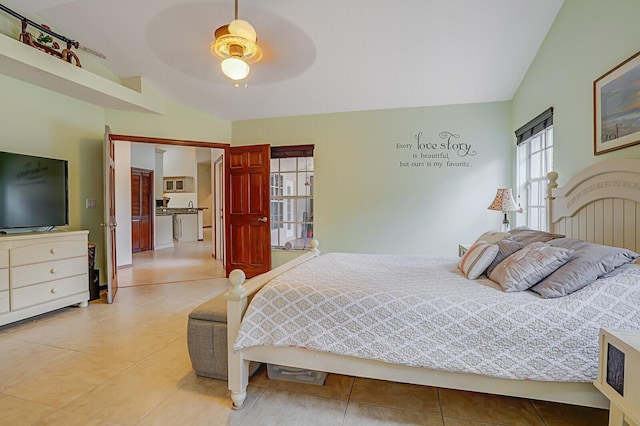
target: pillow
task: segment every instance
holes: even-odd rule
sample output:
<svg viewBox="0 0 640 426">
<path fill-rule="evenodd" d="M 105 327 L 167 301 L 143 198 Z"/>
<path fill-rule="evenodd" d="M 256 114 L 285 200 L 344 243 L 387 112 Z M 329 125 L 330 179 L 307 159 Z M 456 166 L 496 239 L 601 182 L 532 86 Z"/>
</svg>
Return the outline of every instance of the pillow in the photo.
<svg viewBox="0 0 640 426">
<path fill-rule="evenodd" d="M 498 246 L 484 241 L 480 241 L 473 244 L 462 257 L 459 262 L 459 267 L 469 279 L 476 279 L 482 274 L 493 260 L 498 252 Z"/>
<path fill-rule="evenodd" d="M 526 245 L 535 242 L 547 242 L 554 239 L 561 238 L 565 237 L 565 235 L 549 233 L 544 231 L 534 230 L 529 228 L 525 226 L 521 226 L 513 229 L 509 231 L 512 239 L 516 241 L 524 243 Z"/>
<path fill-rule="evenodd" d="M 484 233 L 481 236 L 476 239 L 475 243 L 482 241 L 492 244 L 496 243 L 496 242 L 509 237 L 511 235 L 507 232 L 493 231 L 488 231 Z"/>
<path fill-rule="evenodd" d="M 526 246 L 525 244 L 520 242 L 509 239 L 503 239 L 496 243 L 498 247 L 498 252 L 494 260 L 489 266 L 486 271 L 487 276 L 490 276 L 491 272 L 494 270 L 497 265 L 509 256 L 519 250 Z"/>
<path fill-rule="evenodd" d="M 528 289 L 542 279 L 553 272 L 569 260 L 571 253 L 569 249 L 550 246 L 540 242 L 536 242 L 528 245 L 508 257 L 495 267 L 490 275 L 490 279 L 498 283 L 505 292 L 523 291 Z"/>
<path fill-rule="evenodd" d="M 637 253 L 621 248 L 606 246 L 570 238 L 562 238 L 547 242 L 550 246 L 566 248 L 573 251 L 572 258 L 561 268 L 533 287 L 532 290 L 539 294 L 544 298 L 550 298 L 561 297 L 572 293 L 586 286 L 602 276 L 611 272 L 618 267 L 640 257 Z"/>
</svg>

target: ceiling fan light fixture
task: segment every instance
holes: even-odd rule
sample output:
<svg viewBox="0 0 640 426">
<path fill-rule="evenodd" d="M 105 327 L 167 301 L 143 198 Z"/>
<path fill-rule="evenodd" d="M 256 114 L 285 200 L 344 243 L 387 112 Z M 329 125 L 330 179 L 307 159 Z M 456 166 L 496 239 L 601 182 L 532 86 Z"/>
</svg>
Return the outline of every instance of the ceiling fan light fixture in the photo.
<svg viewBox="0 0 640 426">
<path fill-rule="evenodd" d="M 214 33 L 214 40 L 210 45 L 210 49 L 212 53 L 222 59 L 221 67 L 224 75 L 235 81 L 245 79 L 248 75 L 250 70 L 249 63 L 253 63 L 259 61 L 262 56 L 262 52 L 260 48 L 257 44 L 257 37 L 255 29 L 249 22 L 238 19 L 237 12 L 237 0 L 236 1 L 236 12 L 235 19 L 230 23 L 217 28 Z"/>
<path fill-rule="evenodd" d="M 250 67 L 241 57 L 231 56 L 223 60 L 221 64 L 222 71 L 226 76 L 235 81 L 245 79 L 248 75 L 250 71 Z"/>
</svg>

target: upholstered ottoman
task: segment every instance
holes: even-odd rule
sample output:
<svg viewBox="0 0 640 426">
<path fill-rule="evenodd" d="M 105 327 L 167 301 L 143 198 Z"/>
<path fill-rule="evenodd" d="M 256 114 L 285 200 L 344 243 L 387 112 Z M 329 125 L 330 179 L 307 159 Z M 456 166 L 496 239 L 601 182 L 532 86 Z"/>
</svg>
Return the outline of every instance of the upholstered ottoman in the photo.
<svg viewBox="0 0 640 426">
<path fill-rule="evenodd" d="M 227 335 L 227 303 L 222 294 L 203 303 L 190 312 L 188 322 L 187 336 L 188 342 L 188 349 L 192 365 L 197 375 L 217 379 L 227 380 L 228 370 Z M 251 362 L 249 368 L 250 375 L 256 371 L 260 364 Z"/>
<path fill-rule="evenodd" d="M 187 335 L 188 341 L 188 348 L 192 366 L 197 375 L 213 378 L 227 380 L 227 304 L 222 294 L 203 303 L 197 307 L 189 314 Z"/>
</svg>

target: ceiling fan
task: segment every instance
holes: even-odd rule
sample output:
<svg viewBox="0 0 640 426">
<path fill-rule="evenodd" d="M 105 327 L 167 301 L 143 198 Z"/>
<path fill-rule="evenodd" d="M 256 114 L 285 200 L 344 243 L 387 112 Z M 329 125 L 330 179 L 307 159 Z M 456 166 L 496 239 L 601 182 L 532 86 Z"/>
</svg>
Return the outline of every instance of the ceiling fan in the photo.
<svg viewBox="0 0 640 426">
<path fill-rule="evenodd" d="M 235 0 L 235 19 L 230 23 L 217 28 L 214 33 L 214 40 L 210 45 L 211 52 L 222 59 L 221 66 L 223 74 L 235 81 L 246 79 L 250 71 L 249 63 L 254 63 L 260 60 L 262 56 L 262 52 L 257 43 L 257 35 L 253 26 L 247 21 L 238 19 L 238 0 Z"/>
</svg>

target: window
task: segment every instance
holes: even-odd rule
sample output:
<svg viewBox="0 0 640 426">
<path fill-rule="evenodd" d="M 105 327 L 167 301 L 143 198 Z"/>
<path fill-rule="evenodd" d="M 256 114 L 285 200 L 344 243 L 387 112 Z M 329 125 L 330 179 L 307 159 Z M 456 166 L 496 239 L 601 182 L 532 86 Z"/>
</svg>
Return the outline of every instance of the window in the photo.
<svg viewBox="0 0 640 426">
<path fill-rule="evenodd" d="M 278 229 L 278 224 L 283 223 L 283 197 L 284 193 L 283 186 L 283 176 L 273 173 L 274 168 L 272 159 L 270 181 L 270 204 L 271 226 L 271 230 Z"/>
<path fill-rule="evenodd" d="M 310 248 L 310 242 L 313 236 L 313 204 L 314 170 L 313 145 L 290 147 L 271 147 L 270 199 L 271 213 L 271 244 L 272 248 L 292 250 L 301 250 Z"/>
<path fill-rule="evenodd" d="M 524 215 L 518 215 L 517 221 L 518 225 L 525 225 L 532 229 L 547 230 L 547 173 L 553 170 L 553 108 L 550 108 L 516 131 L 517 145 L 517 167 L 518 201 L 523 208 Z"/>
</svg>

